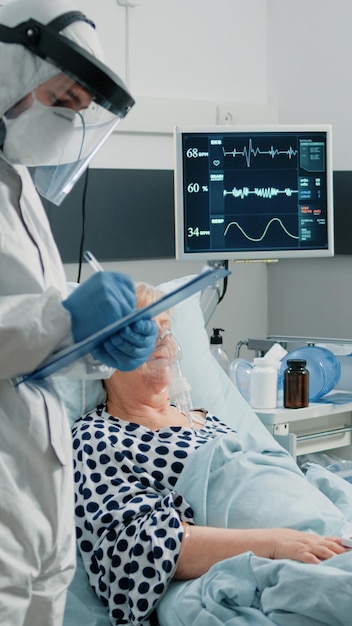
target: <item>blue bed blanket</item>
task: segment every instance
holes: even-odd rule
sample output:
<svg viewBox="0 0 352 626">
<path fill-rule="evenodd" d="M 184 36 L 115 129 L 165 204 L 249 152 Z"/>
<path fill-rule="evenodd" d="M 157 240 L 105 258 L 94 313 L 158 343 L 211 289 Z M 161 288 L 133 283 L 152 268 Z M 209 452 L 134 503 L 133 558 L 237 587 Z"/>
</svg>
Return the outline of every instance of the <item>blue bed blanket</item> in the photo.
<svg viewBox="0 0 352 626">
<path fill-rule="evenodd" d="M 331 481 L 338 489 L 331 487 L 327 470 L 322 478 L 313 471 L 312 479 L 303 475 L 290 455 L 270 438 L 256 434 L 231 434 L 207 443 L 191 456 L 177 484 L 177 491 L 185 497 L 195 511 L 195 524 L 235 528 L 288 527 L 320 534 L 337 535 L 352 534 L 352 485 L 331 474 Z M 221 626 L 266 626 L 274 624 L 282 626 L 350 626 L 352 622 L 352 550 L 328 560 L 319 565 L 311 565 L 289 560 L 274 560 L 258 557 L 249 552 L 218 563 L 197 580 L 172 582 L 159 604 L 158 615 L 160 626 Z"/>
</svg>

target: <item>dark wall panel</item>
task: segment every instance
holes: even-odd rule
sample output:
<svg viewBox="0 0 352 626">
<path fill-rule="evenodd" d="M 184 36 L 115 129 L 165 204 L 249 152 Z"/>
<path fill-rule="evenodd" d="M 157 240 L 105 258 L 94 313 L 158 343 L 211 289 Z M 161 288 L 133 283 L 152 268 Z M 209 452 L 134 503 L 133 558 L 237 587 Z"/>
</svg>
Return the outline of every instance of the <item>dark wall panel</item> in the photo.
<svg viewBox="0 0 352 626">
<path fill-rule="evenodd" d="M 335 224 L 335 255 L 352 255 L 352 171 L 334 171 L 334 202 Z"/>
<path fill-rule="evenodd" d="M 174 231 L 174 183 L 172 170 L 144 170 L 90 169 L 88 176 L 86 198 L 86 217 L 85 248 L 90 249 L 101 261 L 147 259 L 175 258 Z M 83 176 L 59 208 L 44 200 L 51 225 L 64 262 L 74 262 L 78 261 L 82 224 L 82 211 L 85 179 Z M 334 171 L 335 255 L 352 255 L 352 171 Z"/>
<path fill-rule="evenodd" d="M 131 170 L 109 169 L 90 169 L 88 175 L 86 195 L 85 248 L 91 250 L 101 261 L 170 258 L 175 258 L 174 233 L 174 211 L 173 170 Z M 44 203 L 54 235 L 64 262 L 77 262 L 79 255 L 79 250 L 82 227 L 82 211 L 85 179 L 83 175 L 76 185 L 62 204 L 58 207 L 45 200 Z"/>
</svg>

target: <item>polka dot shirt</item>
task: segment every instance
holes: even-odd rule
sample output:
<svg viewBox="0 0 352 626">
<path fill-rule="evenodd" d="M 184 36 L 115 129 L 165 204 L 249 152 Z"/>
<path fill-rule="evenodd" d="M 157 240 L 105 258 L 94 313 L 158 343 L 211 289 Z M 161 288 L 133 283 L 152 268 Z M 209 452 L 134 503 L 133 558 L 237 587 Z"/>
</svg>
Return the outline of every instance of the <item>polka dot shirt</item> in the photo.
<svg viewBox="0 0 352 626">
<path fill-rule="evenodd" d="M 73 425 L 73 450 L 74 462 L 76 531 L 78 544 L 92 587 L 108 609 L 112 624 L 148 625 L 150 615 L 173 577 L 183 535 L 182 520 L 192 523 L 193 514 L 189 505 L 177 492 L 177 480 L 190 454 L 210 439 L 227 433 L 232 430 L 213 416 L 208 415 L 205 423 L 200 430 L 182 426 L 164 427 L 156 431 L 151 431 L 143 426 L 118 419 L 109 415 L 103 405 L 82 418 Z"/>
</svg>

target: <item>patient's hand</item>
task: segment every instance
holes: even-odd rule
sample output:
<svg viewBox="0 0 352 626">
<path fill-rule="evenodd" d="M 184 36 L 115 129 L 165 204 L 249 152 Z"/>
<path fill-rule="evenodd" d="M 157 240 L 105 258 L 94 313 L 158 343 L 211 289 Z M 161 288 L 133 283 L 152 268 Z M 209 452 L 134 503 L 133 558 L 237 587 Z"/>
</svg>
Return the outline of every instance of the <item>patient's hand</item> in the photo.
<svg viewBox="0 0 352 626">
<path fill-rule="evenodd" d="M 284 528 L 270 529 L 223 529 L 211 527 L 190 526 L 186 537 L 182 544 L 180 555 L 178 559 L 175 574 L 175 579 L 186 579 L 197 578 L 206 572 L 213 564 L 230 557 L 249 551 L 258 556 L 275 559 L 290 559 L 306 563 L 317 564 L 337 554 L 342 553 L 350 549 L 342 546 L 340 538 L 323 536 Z"/>
<path fill-rule="evenodd" d="M 347 551 L 341 544 L 341 539 L 337 537 L 324 536 L 287 529 L 280 529 L 263 530 L 263 538 L 265 542 L 265 535 L 267 535 L 268 545 L 268 552 L 267 557 L 275 559 L 287 558 L 307 563 L 318 563 L 331 557 L 337 554 Z"/>
</svg>

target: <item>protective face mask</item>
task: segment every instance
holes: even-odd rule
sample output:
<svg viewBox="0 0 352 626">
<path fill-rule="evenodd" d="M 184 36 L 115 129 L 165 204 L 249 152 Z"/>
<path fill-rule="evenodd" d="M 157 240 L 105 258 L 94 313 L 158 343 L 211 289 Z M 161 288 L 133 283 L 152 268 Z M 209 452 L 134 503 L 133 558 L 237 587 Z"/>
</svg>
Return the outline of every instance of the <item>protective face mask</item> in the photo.
<svg viewBox="0 0 352 626">
<path fill-rule="evenodd" d="M 17 117 L 11 119 L 4 116 L 3 120 L 6 128 L 6 134 L 3 149 L 4 153 L 12 162 L 29 166 L 46 165 L 56 165 L 60 163 L 61 155 L 71 139 L 74 131 L 74 121 L 76 114 L 73 110 L 61 107 L 53 107 L 44 105 L 33 96 L 33 102 L 31 106 Z"/>
</svg>

